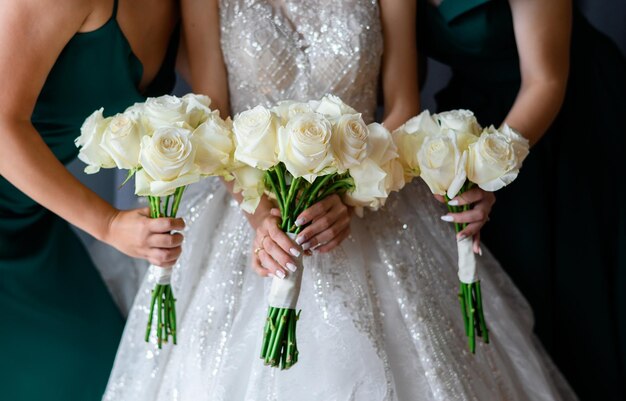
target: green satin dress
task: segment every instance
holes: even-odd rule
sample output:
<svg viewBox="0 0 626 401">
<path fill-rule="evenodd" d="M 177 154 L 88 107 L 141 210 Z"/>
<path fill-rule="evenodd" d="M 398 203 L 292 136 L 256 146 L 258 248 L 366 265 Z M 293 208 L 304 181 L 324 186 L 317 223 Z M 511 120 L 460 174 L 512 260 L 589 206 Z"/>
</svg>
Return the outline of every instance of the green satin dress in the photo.
<svg viewBox="0 0 626 401">
<path fill-rule="evenodd" d="M 41 206 L 0 176 L 0 399 L 10 401 L 60 400 L 67 401 L 101 400 L 124 325 L 124 321 L 81 242 L 66 222 Z M 109 115 L 123 110 L 128 106 L 145 98 L 137 89 L 142 76 L 142 65 L 133 53 L 116 20 L 114 12 L 110 20 L 100 28 L 92 32 L 76 34 L 66 45 L 49 74 L 37 101 L 31 121 L 58 159 L 66 165 L 78 155 L 74 142 L 84 118 L 102 106 Z M 151 94 L 162 93 L 173 84 L 173 62 L 175 50 L 171 47 L 160 74 L 150 89 Z"/>
<path fill-rule="evenodd" d="M 580 13 L 574 12 L 570 76 L 565 103 L 557 119 L 546 135 L 532 150 L 515 183 L 496 193 L 497 201 L 489 222 L 483 230 L 483 240 L 529 301 L 535 312 L 536 332 L 560 369 L 583 400 L 622 400 L 626 395 L 624 385 L 626 357 L 626 217 L 625 179 L 622 165 L 626 152 L 623 116 L 626 109 L 626 62 L 615 45 L 591 26 Z M 507 0 L 444 0 L 438 8 L 422 0 L 418 12 L 418 38 L 421 53 L 450 66 L 453 72 L 450 82 L 436 97 L 438 110 L 465 108 L 474 111 L 483 126 L 502 122 L 513 104 L 520 86 L 519 62 L 510 7 Z"/>
</svg>

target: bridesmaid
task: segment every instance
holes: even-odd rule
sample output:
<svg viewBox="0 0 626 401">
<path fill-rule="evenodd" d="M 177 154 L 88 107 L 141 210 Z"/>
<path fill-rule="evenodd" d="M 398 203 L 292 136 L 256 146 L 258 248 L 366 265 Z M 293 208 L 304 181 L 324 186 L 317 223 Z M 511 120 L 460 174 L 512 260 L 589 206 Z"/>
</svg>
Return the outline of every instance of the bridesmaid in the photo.
<svg viewBox="0 0 626 401">
<path fill-rule="evenodd" d="M 531 303 L 536 317 L 536 332 L 568 380 L 582 399 L 622 400 L 626 395 L 624 384 L 626 356 L 626 219 L 625 179 L 619 173 L 626 149 L 622 116 L 626 106 L 626 62 L 615 45 L 591 26 L 567 0 L 421 0 L 418 18 L 420 49 L 422 53 L 450 66 L 453 72 L 451 81 L 436 97 L 439 109 L 467 108 L 473 110 L 484 125 L 506 122 L 526 136 L 534 146 L 517 181 L 497 194 L 498 204 L 483 231 L 483 239 Z"/>
<path fill-rule="evenodd" d="M 83 121 L 96 108 L 103 107 L 108 114 L 119 112 L 148 95 L 162 94 L 170 90 L 174 81 L 173 69 L 177 40 L 177 6 L 176 1 L 132 0 L 67 0 L 60 3 L 52 0 L 21 0 L 0 5 L 0 86 L 3 90 L 0 106 L 0 313 L 2 320 L 0 335 L 0 398 L 13 401 L 52 400 L 101 400 L 113 361 L 124 322 L 80 241 L 70 228 L 69 222 L 130 256 L 144 258 L 161 265 L 172 265 L 180 253 L 181 236 L 169 232 L 183 228 L 181 219 L 149 219 L 145 210 L 120 211 L 115 209 L 77 181 L 64 167 L 78 154 L 74 142 Z"/>
</svg>

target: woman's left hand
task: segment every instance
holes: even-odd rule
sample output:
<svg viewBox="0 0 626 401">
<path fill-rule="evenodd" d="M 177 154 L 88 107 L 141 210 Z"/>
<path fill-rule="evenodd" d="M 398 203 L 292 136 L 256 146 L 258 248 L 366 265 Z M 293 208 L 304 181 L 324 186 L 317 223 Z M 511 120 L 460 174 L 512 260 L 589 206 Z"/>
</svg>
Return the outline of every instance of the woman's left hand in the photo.
<svg viewBox="0 0 626 401">
<path fill-rule="evenodd" d="M 480 247 L 480 230 L 489 219 L 489 215 L 494 204 L 495 204 L 496 198 L 494 194 L 476 187 L 456 196 L 447 203 L 452 206 L 461 206 L 469 204 L 474 206 L 471 210 L 457 213 L 449 213 L 441 217 L 444 221 L 455 223 L 467 223 L 467 227 L 457 234 L 457 240 L 472 236 L 474 240 L 473 243 L 473 249 L 475 253 L 482 254 Z M 445 199 L 439 195 L 434 195 L 440 202 L 446 203 Z"/>
</svg>

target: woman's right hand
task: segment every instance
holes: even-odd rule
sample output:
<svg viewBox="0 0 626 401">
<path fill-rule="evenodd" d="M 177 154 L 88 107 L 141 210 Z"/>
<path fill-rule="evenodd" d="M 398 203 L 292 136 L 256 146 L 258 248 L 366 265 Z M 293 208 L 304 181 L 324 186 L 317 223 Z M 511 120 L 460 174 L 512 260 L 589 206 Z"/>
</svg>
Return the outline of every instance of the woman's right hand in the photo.
<svg viewBox="0 0 626 401">
<path fill-rule="evenodd" d="M 293 258 L 299 256 L 303 250 L 280 229 L 280 213 L 278 209 L 271 209 L 263 218 L 256 230 L 256 234 L 253 243 L 253 249 L 252 266 L 256 273 L 263 277 L 270 276 L 276 276 L 282 279 L 290 272 L 294 272 L 297 267 Z"/>
<path fill-rule="evenodd" d="M 183 230 L 185 226 L 183 219 L 179 218 L 149 218 L 149 207 L 131 210 L 123 211 L 118 210 L 109 221 L 108 228 L 103 241 L 129 256 L 148 260 L 151 264 L 163 267 L 170 267 L 175 264 L 182 251 L 181 245 L 183 240 L 183 235 L 175 231 Z"/>
</svg>

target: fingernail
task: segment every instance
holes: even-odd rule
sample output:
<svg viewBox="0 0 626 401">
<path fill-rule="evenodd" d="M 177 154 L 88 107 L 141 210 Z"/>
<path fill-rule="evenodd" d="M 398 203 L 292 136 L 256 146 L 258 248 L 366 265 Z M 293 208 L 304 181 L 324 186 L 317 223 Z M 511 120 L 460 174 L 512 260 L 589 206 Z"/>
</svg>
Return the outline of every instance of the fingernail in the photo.
<svg viewBox="0 0 626 401">
<path fill-rule="evenodd" d="M 300 226 L 304 224 L 306 219 L 301 217 L 296 220 L 295 225 L 299 227 Z"/>
<path fill-rule="evenodd" d="M 299 236 L 296 238 L 296 242 L 298 245 L 302 245 L 302 243 L 307 239 L 303 236 Z"/>
<path fill-rule="evenodd" d="M 295 248 L 290 248 L 290 252 L 293 256 L 298 257 L 299 257 L 301 253 Z"/>
<path fill-rule="evenodd" d="M 297 270 L 297 266 L 291 263 L 287 263 L 286 265 L 287 269 L 288 269 L 292 272 L 295 272 Z"/>
<path fill-rule="evenodd" d="M 441 216 L 441 220 L 445 221 L 446 222 L 453 222 L 454 220 L 454 218 L 453 217 L 448 215 L 443 215 L 445 216 Z"/>
<path fill-rule="evenodd" d="M 481 257 L 483 254 L 482 249 L 480 246 L 478 249 L 478 253 Z"/>
<path fill-rule="evenodd" d="M 455 199 L 448 201 L 448 205 L 453 206 L 457 206 L 459 205 L 459 201 Z"/>
<path fill-rule="evenodd" d="M 281 270 L 276 270 L 276 276 L 280 278 L 280 279 L 284 279 L 285 277 L 285 273 Z"/>
<path fill-rule="evenodd" d="M 302 244 L 302 249 L 306 251 L 307 249 L 308 251 L 310 247 L 311 249 L 311 243 L 309 242 Z"/>
<path fill-rule="evenodd" d="M 272 273 L 270 271 L 267 275 L 270 277 L 272 277 L 272 278 L 276 276 Z"/>
<path fill-rule="evenodd" d="M 457 241 L 461 241 L 467 238 L 468 237 L 464 234 L 462 234 L 457 237 Z"/>
</svg>

